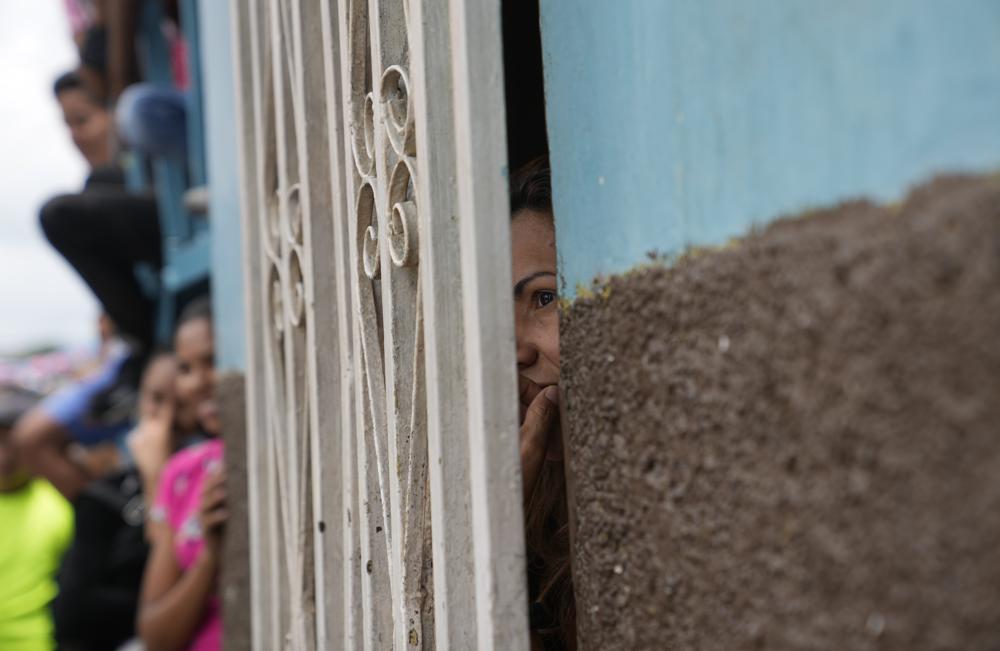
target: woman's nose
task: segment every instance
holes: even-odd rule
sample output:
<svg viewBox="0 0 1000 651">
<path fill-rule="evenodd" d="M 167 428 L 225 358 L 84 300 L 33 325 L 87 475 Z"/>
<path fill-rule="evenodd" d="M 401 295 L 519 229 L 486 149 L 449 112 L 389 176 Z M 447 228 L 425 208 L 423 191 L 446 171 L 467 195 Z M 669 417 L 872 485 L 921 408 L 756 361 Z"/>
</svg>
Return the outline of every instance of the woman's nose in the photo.
<svg viewBox="0 0 1000 651">
<path fill-rule="evenodd" d="M 528 339 L 517 338 L 516 353 L 517 363 L 518 369 L 523 369 L 531 367 L 537 359 L 538 355 L 538 348 Z"/>
<path fill-rule="evenodd" d="M 208 392 L 210 384 L 208 380 L 208 375 L 206 371 L 200 371 L 193 374 L 192 385 L 193 393 L 200 398 L 205 396 L 203 395 Z"/>
</svg>

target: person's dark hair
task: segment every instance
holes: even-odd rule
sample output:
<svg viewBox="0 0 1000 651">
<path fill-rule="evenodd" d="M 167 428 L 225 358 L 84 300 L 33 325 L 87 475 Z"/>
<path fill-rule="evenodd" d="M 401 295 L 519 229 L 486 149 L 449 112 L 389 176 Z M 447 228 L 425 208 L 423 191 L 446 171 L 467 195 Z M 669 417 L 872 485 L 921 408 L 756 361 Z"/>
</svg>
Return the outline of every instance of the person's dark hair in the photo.
<svg viewBox="0 0 1000 651">
<path fill-rule="evenodd" d="M 95 25 L 86 31 L 80 51 L 80 59 L 81 65 L 91 69 L 103 77 L 107 70 L 107 28 L 101 25 Z"/>
<path fill-rule="evenodd" d="M 576 616 L 570 557 L 569 517 L 564 461 L 545 459 L 534 489 L 525 501 L 525 536 L 528 560 L 530 598 L 543 608 L 532 607 L 532 619 L 542 637 L 555 640 L 561 648 L 575 648 L 575 634 Z"/>
<path fill-rule="evenodd" d="M 74 90 L 80 90 L 90 94 L 81 76 L 75 71 L 69 71 L 59 76 L 53 84 L 53 93 L 58 98 L 62 93 Z"/>
<path fill-rule="evenodd" d="M 0 390 L 0 428 L 7 429 L 12 429 L 18 420 L 41 400 L 42 395 L 15 385 L 1 385 Z"/>
<path fill-rule="evenodd" d="M 98 107 L 103 107 L 103 101 L 102 101 L 99 88 L 95 88 L 94 84 L 99 82 L 84 76 L 85 68 L 81 68 L 79 71 L 75 70 L 64 73 L 57 78 L 53 83 L 53 92 L 57 100 L 60 98 L 63 93 L 74 91 L 79 91 L 83 93 L 88 100 Z"/>
<path fill-rule="evenodd" d="M 545 460 L 534 488 L 525 500 L 525 536 L 528 559 L 529 589 L 532 606 L 532 627 L 538 631 L 546 643 L 546 648 L 575 648 L 575 633 L 576 615 L 570 561 L 569 516 L 563 460 Z M 511 177 L 510 190 L 510 208 L 512 217 L 524 209 L 552 215 L 551 175 L 548 158 L 544 156 L 535 159 L 518 169 Z"/>
<path fill-rule="evenodd" d="M 175 330 L 189 322 L 201 319 L 212 320 L 212 312 L 210 295 L 202 295 L 193 299 L 184 307 L 179 316 L 176 323 Z"/>
<path fill-rule="evenodd" d="M 147 360 L 143 369 L 143 373 L 162 358 L 169 358 L 173 359 L 175 354 L 172 348 L 168 346 L 160 344 L 156 344 L 150 351 L 147 357 Z"/>
<path fill-rule="evenodd" d="M 517 170 L 512 176 L 510 182 L 510 209 L 512 217 L 522 210 L 530 210 L 545 213 L 552 214 L 551 172 L 547 155 L 532 160 Z"/>
</svg>

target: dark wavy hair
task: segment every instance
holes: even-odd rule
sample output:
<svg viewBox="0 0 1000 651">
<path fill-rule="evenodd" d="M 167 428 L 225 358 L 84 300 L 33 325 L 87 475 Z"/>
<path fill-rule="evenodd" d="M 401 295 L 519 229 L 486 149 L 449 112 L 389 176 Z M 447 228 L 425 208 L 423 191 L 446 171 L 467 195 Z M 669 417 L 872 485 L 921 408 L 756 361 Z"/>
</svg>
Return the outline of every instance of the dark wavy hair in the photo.
<svg viewBox="0 0 1000 651">
<path fill-rule="evenodd" d="M 525 496 L 525 536 L 528 559 L 529 591 L 532 604 L 532 628 L 538 631 L 546 649 L 559 648 L 576 649 L 575 623 L 576 617 L 570 557 L 569 520 L 564 461 L 545 459 L 537 481 L 530 494 Z M 510 184 L 510 207 L 512 218 L 524 209 L 553 216 L 551 181 L 551 173 L 547 157 L 539 157 L 524 165 L 512 176 Z"/>
<path fill-rule="evenodd" d="M 512 216 L 525 209 L 553 215 L 551 183 L 551 174 L 548 157 L 542 156 L 527 163 L 516 171 L 510 180 L 510 208 Z"/>
</svg>

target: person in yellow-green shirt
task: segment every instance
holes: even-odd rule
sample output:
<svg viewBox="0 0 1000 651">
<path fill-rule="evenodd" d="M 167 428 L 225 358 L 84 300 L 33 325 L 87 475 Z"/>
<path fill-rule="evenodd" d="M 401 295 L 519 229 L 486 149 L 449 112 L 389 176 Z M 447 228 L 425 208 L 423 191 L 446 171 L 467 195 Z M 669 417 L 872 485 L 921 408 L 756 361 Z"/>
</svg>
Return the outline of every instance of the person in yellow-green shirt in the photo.
<svg viewBox="0 0 1000 651">
<path fill-rule="evenodd" d="M 73 537 L 73 513 L 71 505 L 46 481 L 29 476 L 19 464 L 10 440 L 11 429 L 18 418 L 38 401 L 38 395 L 13 387 L 0 387 L 0 648 L 4 651 L 51 651 L 55 648 L 50 603 L 57 593 L 56 576 L 62 555 Z"/>
</svg>

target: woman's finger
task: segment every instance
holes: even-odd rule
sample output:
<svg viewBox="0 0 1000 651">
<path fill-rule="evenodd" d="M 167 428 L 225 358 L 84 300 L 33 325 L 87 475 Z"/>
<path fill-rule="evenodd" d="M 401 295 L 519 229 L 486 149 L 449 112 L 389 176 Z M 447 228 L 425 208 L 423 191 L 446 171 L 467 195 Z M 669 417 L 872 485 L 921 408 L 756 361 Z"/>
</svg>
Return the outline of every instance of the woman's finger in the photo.
<svg viewBox="0 0 1000 651">
<path fill-rule="evenodd" d="M 228 518 L 228 511 L 225 509 L 217 509 L 203 515 L 201 519 L 203 529 L 208 530 L 224 525 Z"/>
<path fill-rule="evenodd" d="M 522 429 L 522 438 L 524 432 L 528 430 L 532 431 L 539 430 L 547 431 L 549 427 L 558 415 L 559 393 L 558 386 L 550 385 L 538 394 L 527 407 L 524 425 Z"/>
<path fill-rule="evenodd" d="M 528 496 L 536 481 L 545 458 L 549 435 L 558 421 L 558 412 L 559 392 L 557 386 L 549 386 L 539 393 L 527 408 L 524 421 L 520 431 L 520 446 L 524 495 Z"/>
<path fill-rule="evenodd" d="M 543 388 L 523 375 L 519 375 L 519 423 L 523 425 L 525 421 L 527 410 L 530 405 L 538 396 Z"/>
<path fill-rule="evenodd" d="M 219 468 L 218 469 L 212 470 L 208 473 L 202 484 L 202 493 L 204 494 L 217 488 L 224 485 L 225 481 L 225 474 L 223 469 Z"/>
<path fill-rule="evenodd" d="M 226 491 L 221 488 L 216 488 L 216 489 L 203 493 L 200 505 L 201 512 L 206 512 L 226 502 Z"/>
<path fill-rule="evenodd" d="M 160 428 L 172 426 L 175 410 L 175 406 L 173 400 L 167 400 L 155 406 L 150 416 L 150 420 L 157 424 Z"/>
<path fill-rule="evenodd" d="M 542 392 L 542 387 L 522 374 L 518 376 L 519 390 L 519 401 L 522 406 L 526 408 L 537 398 L 538 394 Z"/>
</svg>

